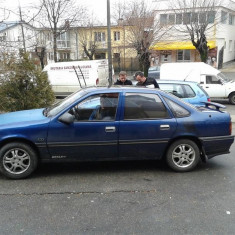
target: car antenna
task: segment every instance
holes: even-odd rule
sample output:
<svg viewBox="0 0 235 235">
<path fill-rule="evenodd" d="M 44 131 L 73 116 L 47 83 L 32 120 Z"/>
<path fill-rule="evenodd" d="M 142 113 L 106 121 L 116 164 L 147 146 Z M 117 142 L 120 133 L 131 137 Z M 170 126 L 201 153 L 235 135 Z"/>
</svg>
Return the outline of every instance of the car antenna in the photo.
<svg viewBox="0 0 235 235">
<path fill-rule="evenodd" d="M 81 89 L 82 87 L 82 86 L 77 72 L 75 68 L 75 66 L 73 66 L 73 68 L 75 72 L 79 82 Z"/>
<path fill-rule="evenodd" d="M 85 87 L 87 86 L 86 83 L 83 73 L 79 65 L 78 66 L 78 67 L 82 75 L 84 81 Z"/>
</svg>

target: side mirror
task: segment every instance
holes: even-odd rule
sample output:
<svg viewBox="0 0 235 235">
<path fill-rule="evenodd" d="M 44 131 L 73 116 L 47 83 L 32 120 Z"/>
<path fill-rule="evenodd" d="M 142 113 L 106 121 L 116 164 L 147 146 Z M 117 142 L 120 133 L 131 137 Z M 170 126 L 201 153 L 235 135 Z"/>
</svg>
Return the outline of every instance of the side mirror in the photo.
<svg viewBox="0 0 235 235">
<path fill-rule="evenodd" d="M 68 113 L 65 113 L 61 116 L 60 116 L 58 120 L 61 122 L 66 124 L 70 124 L 74 122 L 75 118 L 75 116 Z"/>
</svg>

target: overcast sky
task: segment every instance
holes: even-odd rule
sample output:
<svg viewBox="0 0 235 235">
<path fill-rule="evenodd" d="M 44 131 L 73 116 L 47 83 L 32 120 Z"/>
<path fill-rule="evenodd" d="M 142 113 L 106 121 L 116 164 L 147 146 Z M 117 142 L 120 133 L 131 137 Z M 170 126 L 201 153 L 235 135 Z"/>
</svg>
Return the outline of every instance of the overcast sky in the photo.
<svg viewBox="0 0 235 235">
<path fill-rule="evenodd" d="M 96 16 L 99 21 L 106 23 L 107 13 L 107 0 L 77 0 L 78 3 L 83 3 L 81 4 L 87 6 L 91 14 L 93 11 L 93 15 Z M 0 0 L 1 1 L 2 1 L 4 6 L 11 9 L 14 12 L 18 12 L 19 4 L 21 5 L 22 11 L 26 12 L 25 11 L 25 9 L 30 9 L 30 6 L 34 5 L 40 2 L 38 1 L 40 0 Z M 127 2 L 131 0 L 110 0 L 110 4 L 111 6 L 110 10 L 112 15 L 112 5 L 113 5 L 115 1 Z M 12 13 L 9 19 L 10 20 L 19 20 L 17 15 L 15 15 Z M 145 0 L 151 4 L 152 0 Z"/>
</svg>

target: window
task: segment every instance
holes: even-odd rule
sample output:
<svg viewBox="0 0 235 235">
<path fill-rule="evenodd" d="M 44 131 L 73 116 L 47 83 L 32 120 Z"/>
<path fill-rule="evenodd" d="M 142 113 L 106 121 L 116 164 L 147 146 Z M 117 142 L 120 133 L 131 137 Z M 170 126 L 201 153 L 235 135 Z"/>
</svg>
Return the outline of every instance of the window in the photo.
<svg viewBox="0 0 235 235">
<path fill-rule="evenodd" d="M 215 12 L 213 11 L 209 12 L 208 13 L 208 19 L 207 20 L 209 24 L 212 23 L 214 23 L 215 19 Z"/>
<path fill-rule="evenodd" d="M 74 107 L 69 111 L 69 113 L 75 116 L 75 121 L 111 121 L 115 120 L 117 107 L 118 103 L 118 93 L 101 93 L 103 94 L 94 95 L 89 97 Z"/>
<path fill-rule="evenodd" d="M 169 84 L 165 83 L 166 84 L 159 84 L 160 89 L 164 91 L 168 92 L 180 98 L 185 98 L 184 92 L 182 87 L 181 84 L 172 84 L 174 83 Z"/>
<path fill-rule="evenodd" d="M 177 53 L 177 61 L 190 61 L 191 60 L 190 55 L 190 50 L 178 50 Z"/>
<path fill-rule="evenodd" d="M 201 24 L 205 24 L 206 22 L 206 13 L 204 12 L 200 12 L 199 15 L 199 23 Z"/>
<path fill-rule="evenodd" d="M 227 20 L 227 12 L 223 11 L 221 11 L 221 23 L 226 24 Z"/>
<path fill-rule="evenodd" d="M 196 96 L 195 92 L 193 90 L 191 87 L 192 86 L 187 85 L 183 85 L 183 86 L 185 90 L 185 94 L 186 92 L 185 97 L 186 98 L 191 98 Z"/>
<path fill-rule="evenodd" d="M 169 14 L 169 20 L 168 21 L 170 25 L 175 24 L 175 14 Z"/>
<path fill-rule="evenodd" d="M 176 14 L 176 24 L 182 24 L 182 14 Z"/>
<path fill-rule="evenodd" d="M 136 119 L 157 119 L 168 118 L 169 116 L 167 111 L 164 105 L 158 95 L 154 94 L 147 94 L 127 93 L 125 99 L 124 118 L 125 120 Z"/>
<path fill-rule="evenodd" d="M 167 14 L 160 14 L 160 24 L 162 25 L 166 25 L 167 23 Z"/>
<path fill-rule="evenodd" d="M 193 23 L 197 23 L 198 21 L 198 13 L 194 12 L 193 12 L 191 16 L 191 22 Z"/>
<path fill-rule="evenodd" d="M 217 77 L 213 76 L 206 76 L 206 84 L 221 84 L 221 83 L 220 79 L 219 81 Z"/>
<path fill-rule="evenodd" d="M 230 14 L 229 15 L 229 25 L 233 25 L 234 23 L 234 16 Z"/>
<path fill-rule="evenodd" d="M 232 45 L 232 40 L 229 40 L 229 51 L 231 52 L 233 48 L 232 49 L 233 43 Z"/>
<path fill-rule="evenodd" d="M 191 13 L 183 13 L 183 24 L 190 24 L 191 20 Z"/>
<path fill-rule="evenodd" d="M 114 32 L 114 41 L 120 41 L 120 32 Z"/>
<path fill-rule="evenodd" d="M 95 32 L 95 41 L 100 42 L 105 41 L 105 32 Z"/>
<path fill-rule="evenodd" d="M 171 100 L 165 97 L 164 98 L 165 100 L 170 107 L 172 112 L 173 112 L 174 116 L 178 118 L 182 117 L 186 117 L 190 115 L 190 112 L 184 108 L 177 104 Z"/>
</svg>

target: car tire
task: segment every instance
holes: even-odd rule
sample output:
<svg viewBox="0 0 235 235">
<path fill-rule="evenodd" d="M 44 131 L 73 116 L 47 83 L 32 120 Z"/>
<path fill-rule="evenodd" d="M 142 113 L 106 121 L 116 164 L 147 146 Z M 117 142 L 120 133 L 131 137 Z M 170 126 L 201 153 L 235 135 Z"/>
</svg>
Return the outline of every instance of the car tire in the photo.
<svg viewBox="0 0 235 235">
<path fill-rule="evenodd" d="M 229 100 L 230 104 L 231 104 L 235 105 L 235 93 L 231 93 L 229 96 Z"/>
<path fill-rule="evenodd" d="M 167 152 L 166 156 L 166 160 L 169 167 L 178 172 L 185 172 L 193 170 L 197 165 L 200 159 L 200 154 L 199 149 L 196 143 L 190 140 L 184 139 L 180 139 L 182 140 L 178 140 L 171 144 Z"/>
<path fill-rule="evenodd" d="M 36 168 L 38 163 L 38 158 L 37 154 L 33 148 L 26 144 L 21 142 L 13 142 L 5 145 L 0 149 L 0 172 L 5 176 L 12 179 L 20 179 L 25 178 L 31 174 Z"/>
</svg>

